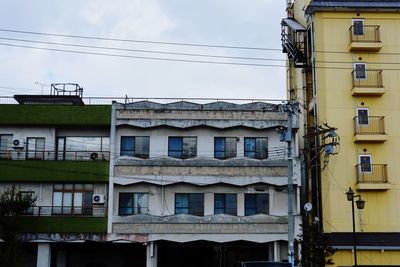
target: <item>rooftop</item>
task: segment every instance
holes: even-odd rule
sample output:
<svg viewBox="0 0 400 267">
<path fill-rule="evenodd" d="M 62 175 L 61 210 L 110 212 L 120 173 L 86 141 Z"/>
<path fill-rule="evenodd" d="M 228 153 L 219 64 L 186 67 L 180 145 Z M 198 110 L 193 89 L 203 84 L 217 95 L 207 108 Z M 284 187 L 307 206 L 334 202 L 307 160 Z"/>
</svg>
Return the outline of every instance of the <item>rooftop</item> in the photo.
<svg viewBox="0 0 400 267">
<path fill-rule="evenodd" d="M 400 7 L 400 1 L 398 0 L 347 0 L 336 1 L 326 0 L 312 0 L 308 6 L 306 10 L 306 14 L 311 14 L 316 11 L 321 11 L 356 10 L 376 11 L 395 12 L 399 11 Z"/>
</svg>

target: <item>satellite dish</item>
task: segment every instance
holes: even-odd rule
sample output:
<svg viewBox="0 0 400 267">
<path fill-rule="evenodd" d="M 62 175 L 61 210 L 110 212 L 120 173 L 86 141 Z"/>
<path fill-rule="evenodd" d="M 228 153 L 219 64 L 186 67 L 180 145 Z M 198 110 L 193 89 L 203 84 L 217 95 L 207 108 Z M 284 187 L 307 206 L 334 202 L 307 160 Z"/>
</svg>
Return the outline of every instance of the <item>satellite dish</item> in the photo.
<svg viewBox="0 0 400 267">
<path fill-rule="evenodd" d="M 312 210 L 312 204 L 310 203 L 306 203 L 304 206 L 304 210 L 308 212 Z"/>
</svg>

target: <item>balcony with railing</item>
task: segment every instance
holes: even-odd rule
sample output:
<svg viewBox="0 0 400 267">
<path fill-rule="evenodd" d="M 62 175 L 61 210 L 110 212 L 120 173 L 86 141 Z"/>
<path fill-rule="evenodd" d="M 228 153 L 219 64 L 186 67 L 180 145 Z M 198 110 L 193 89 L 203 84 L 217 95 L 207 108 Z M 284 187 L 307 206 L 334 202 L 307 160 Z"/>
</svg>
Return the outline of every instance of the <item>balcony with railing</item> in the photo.
<svg viewBox="0 0 400 267">
<path fill-rule="evenodd" d="M 352 96 L 379 96 L 383 95 L 385 91 L 384 88 L 382 74 L 383 70 L 379 69 L 367 69 L 363 73 L 359 73 L 355 70 L 351 71 L 352 85 Z"/>
<path fill-rule="evenodd" d="M 354 167 L 356 167 L 357 189 L 360 190 L 386 190 L 390 189 L 390 184 L 388 181 L 387 164 L 358 164 Z"/>
<path fill-rule="evenodd" d="M 0 159 L 5 160 L 55 160 L 64 161 L 62 160 L 71 161 L 109 161 L 109 151 L 65 151 L 43 150 L 32 150 L 28 151 L 16 149 L 10 150 L 0 150 Z"/>
<path fill-rule="evenodd" d="M 354 142 L 365 142 L 376 143 L 385 142 L 387 139 L 387 135 L 385 132 L 384 116 L 357 116 L 353 118 L 354 128 Z"/>
<path fill-rule="evenodd" d="M 350 34 L 350 50 L 355 51 L 379 51 L 382 47 L 380 36 L 380 25 L 353 25 L 349 28 Z"/>
</svg>

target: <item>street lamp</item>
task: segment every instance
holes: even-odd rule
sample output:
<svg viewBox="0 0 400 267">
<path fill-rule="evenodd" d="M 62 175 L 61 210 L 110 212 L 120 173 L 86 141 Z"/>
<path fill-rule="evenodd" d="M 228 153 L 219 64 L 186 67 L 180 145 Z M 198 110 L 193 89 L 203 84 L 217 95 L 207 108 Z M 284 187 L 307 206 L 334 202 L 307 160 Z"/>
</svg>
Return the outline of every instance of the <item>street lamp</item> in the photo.
<svg viewBox="0 0 400 267">
<path fill-rule="evenodd" d="M 361 195 L 355 195 L 355 194 L 351 187 L 348 188 L 350 189 L 346 192 L 347 198 L 347 200 L 352 202 L 352 218 L 353 234 L 353 238 L 354 258 L 354 266 L 357 267 L 357 254 L 356 241 L 355 222 L 354 202 L 354 198 L 359 198 L 355 201 L 356 203 L 357 209 L 364 209 L 365 203 L 365 201 L 361 199 Z"/>
</svg>

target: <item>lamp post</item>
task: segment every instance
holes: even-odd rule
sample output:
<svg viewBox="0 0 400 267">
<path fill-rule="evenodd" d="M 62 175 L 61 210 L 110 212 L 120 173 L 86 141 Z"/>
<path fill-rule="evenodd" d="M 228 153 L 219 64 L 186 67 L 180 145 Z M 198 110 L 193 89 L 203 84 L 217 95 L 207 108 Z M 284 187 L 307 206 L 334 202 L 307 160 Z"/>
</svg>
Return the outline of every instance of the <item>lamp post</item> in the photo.
<svg viewBox="0 0 400 267">
<path fill-rule="evenodd" d="M 356 241 L 355 222 L 354 201 L 354 198 L 359 198 L 355 201 L 356 203 L 357 209 L 364 209 L 365 203 L 365 201 L 361 199 L 361 195 L 355 195 L 355 194 L 351 187 L 348 188 L 350 189 L 346 192 L 347 198 L 347 200 L 352 202 L 352 218 L 353 234 L 353 238 L 354 258 L 354 266 L 356 267 L 358 266 L 357 261 L 357 252 Z"/>
</svg>

